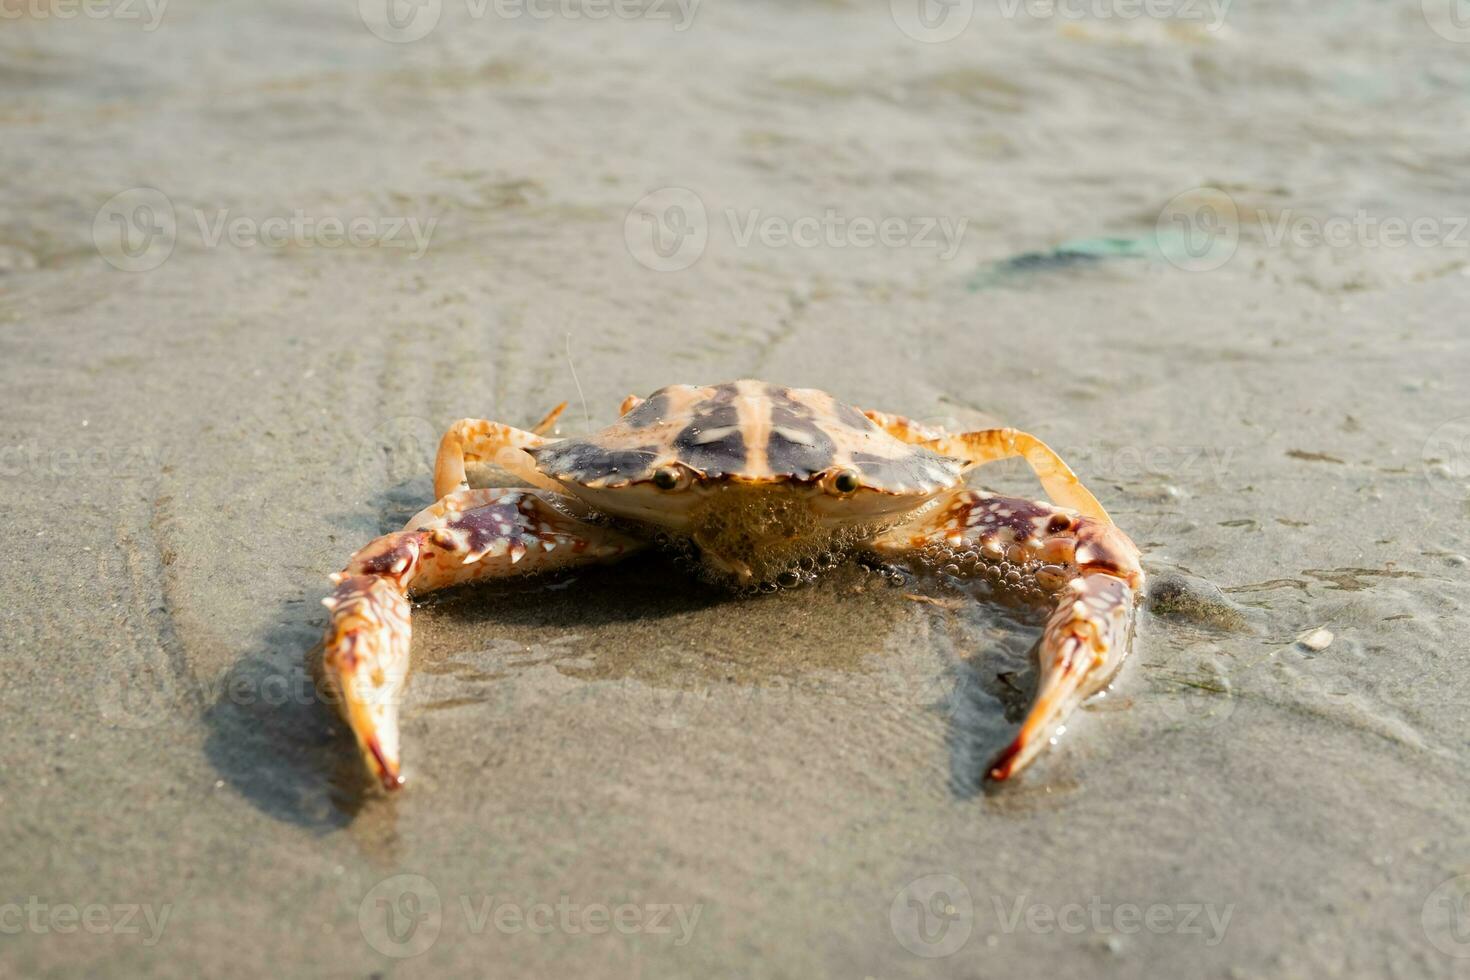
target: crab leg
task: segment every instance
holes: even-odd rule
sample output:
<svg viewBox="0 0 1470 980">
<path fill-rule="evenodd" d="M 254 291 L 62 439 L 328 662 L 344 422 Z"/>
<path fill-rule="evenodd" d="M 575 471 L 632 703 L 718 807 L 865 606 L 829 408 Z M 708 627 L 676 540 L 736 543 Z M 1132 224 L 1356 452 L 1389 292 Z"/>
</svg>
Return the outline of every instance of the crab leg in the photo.
<svg viewBox="0 0 1470 980">
<path fill-rule="evenodd" d="M 953 434 L 942 428 L 917 422 L 904 416 L 868 410 L 862 413 L 887 433 L 907 443 L 920 445 L 939 454 L 966 461 L 966 469 L 1015 456 L 1024 458 L 1040 481 L 1051 499 L 1086 515 L 1105 521 L 1110 520 L 1104 508 L 1059 455 L 1041 440 L 1025 432 L 1012 428 L 997 428 Z"/>
<path fill-rule="evenodd" d="M 960 576 L 985 578 L 1000 592 L 1035 607 L 1052 608 L 1039 645 L 1039 681 L 1033 703 L 1014 740 L 992 762 L 988 776 L 1003 781 L 1029 764 L 1059 730 L 1076 706 L 1109 683 L 1128 651 L 1135 598 L 1145 581 L 1135 544 L 1111 522 L 1047 504 L 966 489 L 952 492 L 911 522 L 886 530 L 869 545 L 883 557 L 918 559 L 924 564 Z"/>
<path fill-rule="evenodd" d="M 966 460 L 970 467 L 1017 456 L 1024 458 L 1038 478 L 1051 499 L 1057 503 L 1103 522 L 1111 522 L 1107 512 L 1058 454 L 1043 442 L 1030 434 L 1011 428 L 996 428 L 940 437 L 921 441 L 920 445 L 942 455 Z"/>
<path fill-rule="evenodd" d="M 568 406 L 568 402 L 562 401 L 551 409 L 530 431 L 533 435 L 542 436 L 551 431 L 560 417 Z"/>
<path fill-rule="evenodd" d="M 616 560 L 641 547 L 641 543 L 618 532 L 583 522 L 565 512 L 553 495 L 539 491 L 499 488 L 458 491 L 416 515 L 402 531 L 381 536 L 357 552 L 333 579 L 336 589 L 323 602 L 331 612 L 325 636 L 323 676 L 354 736 L 370 772 L 390 791 L 402 784 L 397 716 L 408 676 L 411 629 L 409 596 L 468 582 Z"/>
<path fill-rule="evenodd" d="M 920 423 L 905 416 L 864 409 L 863 414 L 887 433 L 907 443 L 919 443 L 944 436 L 948 434 L 944 429 Z"/>
<path fill-rule="evenodd" d="M 450 494 L 467 488 L 465 462 L 496 462 L 504 450 L 517 450 L 544 445 L 550 441 L 539 434 L 544 428 L 549 429 L 565 407 L 564 403 L 551 411 L 533 431 L 523 430 L 497 422 L 479 419 L 461 419 L 450 426 L 441 439 L 436 458 L 434 486 L 435 497 L 441 499 Z M 555 489 L 554 485 L 543 488 Z"/>
</svg>

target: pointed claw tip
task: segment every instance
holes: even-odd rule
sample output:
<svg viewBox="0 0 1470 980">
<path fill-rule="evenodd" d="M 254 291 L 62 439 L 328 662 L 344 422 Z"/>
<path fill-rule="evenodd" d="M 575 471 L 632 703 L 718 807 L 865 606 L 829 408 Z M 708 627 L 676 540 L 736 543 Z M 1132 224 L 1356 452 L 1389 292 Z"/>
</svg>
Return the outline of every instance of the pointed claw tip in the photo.
<svg viewBox="0 0 1470 980">
<path fill-rule="evenodd" d="M 381 784 L 386 791 L 392 792 L 402 787 L 405 781 L 396 764 L 388 760 L 376 738 L 372 738 L 367 741 L 367 747 L 375 763 L 375 768 Z"/>
<path fill-rule="evenodd" d="M 1019 733 L 1006 747 L 996 754 L 987 771 L 987 779 L 996 782 L 1002 782 L 1012 777 L 1027 765 L 1023 753 L 1031 740 Z"/>
</svg>

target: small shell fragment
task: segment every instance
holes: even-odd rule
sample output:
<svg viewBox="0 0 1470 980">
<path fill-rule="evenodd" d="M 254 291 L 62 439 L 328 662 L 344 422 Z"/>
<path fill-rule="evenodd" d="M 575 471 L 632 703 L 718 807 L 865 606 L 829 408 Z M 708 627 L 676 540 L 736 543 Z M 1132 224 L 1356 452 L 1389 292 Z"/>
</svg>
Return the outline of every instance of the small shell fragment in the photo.
<svg viewBox="0 0 1470 980">
<path fill-rule="evenodd" d="M 1326 649 L 1334 641 L 1334 634 L 1324 627 L 1310 631 L 1298 638 L 1298 644 L 1308 651 L 1319 652 Z"/>
</svg>

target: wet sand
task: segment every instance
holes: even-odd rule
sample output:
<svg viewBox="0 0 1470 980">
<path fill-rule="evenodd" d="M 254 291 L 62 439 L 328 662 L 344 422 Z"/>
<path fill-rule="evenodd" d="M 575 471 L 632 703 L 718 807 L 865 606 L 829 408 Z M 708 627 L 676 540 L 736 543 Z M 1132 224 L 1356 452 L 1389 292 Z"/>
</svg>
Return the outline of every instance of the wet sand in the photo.
<svg viewBox="0 0 1470 980">
<path fill-rule="evenodd" d="M 1221 31 L 1150 20 L 1061 22 L 983 14 L 948 44 L 914 41 L 882 4 L 707 5 L 682 32 L 664 21 L 472 18 L 456 3 L 423 40 L 394 45 L 367 31 L 351 5 L 168 8 L 155 31 L 123 19 L 6 21 L 0 73 L 13 97 L 0 112 L 0 437 L 6 486 L 0 776 L 0 974 L 664 976 L 1453 976 L 1465 971 L 1461 886 L 1470 870 L 1463 637 L 1470 628 L 1470 405 L 1464 320 L 1470 258 L 1462 244 L 1465 48 L 1429 30 L 1418 3 L 1338 14 L 1233 10 Z M 996 792 L 978 778 L 1025 708 L 1036 623 L 992 606 L 919 603 L 852 566 L 809 588 L 743 601 L 686 582 L 661 561 L 445 597 L 415 611 L 415 672 L 403 727 L 410 785 L 392 801 L 367 791 L 337 721 L 315 696 L 304 663 L 323 626 L 326 575 L 430 499 L 428 460 L 442 426 L 467 414 L 527 425 L 567 397 L 566 432 L 611 421 L 625 393 L 747 376 L 825 388 L 852 402 L 957 426 L 1001 420 L 1039 434 L 1064 454 L 1143 549 L 1155 587 L 1121 678 L 1024 777 Z M 1274 228 L 1361 214 L 1437 221 L 1437 245 L 1389 247 L 1360 226 L 1346 246 L 1274 240 Z M 1172 236 L 1182 191 L 1189 234 L 1218 227 L 1220 195 L 1236 210 L 1204 252 Z M 851 218 L 898 219 L 899 244 L 866 244 Z M 985 484 L 1035 494 L 1023 468 L 1000 465 Z M 358 243 L 337 245 L 328 218 L 360 220 Z M 1296 638 L 1325 626 L 1333 641 L 1314 651 Z M 781 243 L 803 218 L 816 244 Z"/>
</svg>

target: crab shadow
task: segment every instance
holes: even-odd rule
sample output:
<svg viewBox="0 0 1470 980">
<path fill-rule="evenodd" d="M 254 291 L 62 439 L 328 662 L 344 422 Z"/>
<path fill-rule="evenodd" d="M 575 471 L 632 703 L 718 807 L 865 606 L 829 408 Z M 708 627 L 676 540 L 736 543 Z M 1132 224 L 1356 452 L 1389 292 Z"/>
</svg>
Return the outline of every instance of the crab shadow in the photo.
<svg viewBox="0 0 1470 980">
<path fill-rule="evenodd" d="M 1043 616 L 995 604 L 983 597 L 970 608 L 967 632 L 957 638 L 957 656 L 944 675 L 943 688 L 930 708 L 944 717 L 950 792 L 957 800 L 1011 793 L 1015 781 L 997 784 L 986 777 L 997 754 L 1012 741 L 1030 706 L 1038 678 L 1037 659 Z"/>
</svg>

